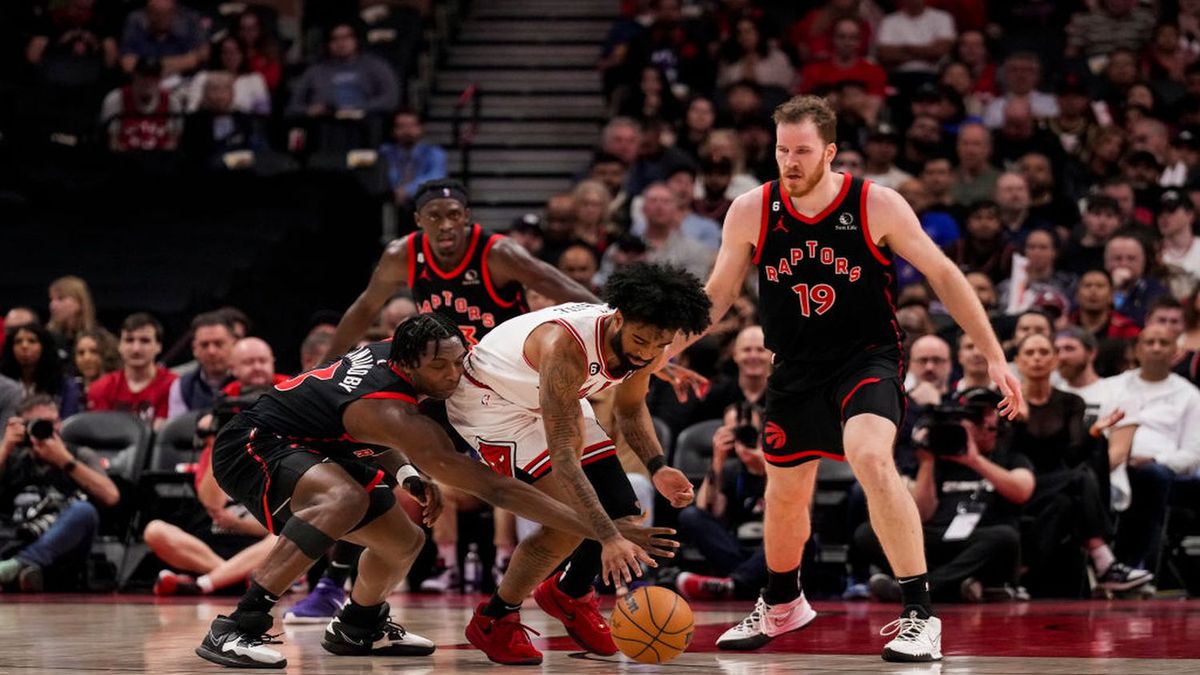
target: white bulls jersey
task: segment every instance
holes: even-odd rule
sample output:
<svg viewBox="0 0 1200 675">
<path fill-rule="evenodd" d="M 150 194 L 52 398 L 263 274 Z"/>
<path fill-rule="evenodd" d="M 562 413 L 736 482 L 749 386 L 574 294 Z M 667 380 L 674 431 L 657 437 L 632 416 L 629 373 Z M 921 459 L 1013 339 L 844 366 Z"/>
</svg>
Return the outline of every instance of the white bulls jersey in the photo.
<svg viewBox="0 0 1200 675">
<path fill-rule="evenodd" d="M 608 372 L 605 356 L 612 350 L 604 339 L 605 328 L 616 311 L 606 305 L 582 303 L 569 303 L 525 314 L 506 321 L 489 332 L 471 351 L 465 363 L 466 374 L 471 380 L 493 391 L 510 402 L 531 410 L 539 409 L 539 373 L 529 363 L 524 354 L 524 345 L 529 335 L 538 327 L 549 322 L 557 323 L 569 332 L 585 355 L 588 365 L 588 375 L 578 394 L 580 400 L 623 381 L 629 376 L 614 377 Z"/>
</svg>

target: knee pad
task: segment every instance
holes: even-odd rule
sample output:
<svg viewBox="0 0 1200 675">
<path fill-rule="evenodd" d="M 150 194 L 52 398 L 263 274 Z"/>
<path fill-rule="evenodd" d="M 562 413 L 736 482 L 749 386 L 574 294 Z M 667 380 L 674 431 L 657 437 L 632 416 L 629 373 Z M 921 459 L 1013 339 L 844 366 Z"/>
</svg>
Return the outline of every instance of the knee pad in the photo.
<svg viewBox="0 0 1200 675">
<path fill-rule="evenodd" d="M 336 540 L 322 532 L 318 529 L 297 516 L 292 516 L 281 530 L 279 535 L 293 542 L 306 556 L 315 560 L 321 557 L 335 544 Z"/>
</svg>

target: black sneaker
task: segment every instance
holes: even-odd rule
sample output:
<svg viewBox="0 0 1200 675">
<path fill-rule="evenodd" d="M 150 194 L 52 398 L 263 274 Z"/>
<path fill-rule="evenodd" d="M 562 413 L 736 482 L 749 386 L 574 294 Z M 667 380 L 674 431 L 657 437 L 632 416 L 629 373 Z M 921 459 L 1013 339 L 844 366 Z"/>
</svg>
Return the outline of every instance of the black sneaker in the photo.
<svg viewBox="0 0 1200 675">
<path fill-rule="evenodd" d="M 1134 569 L 1118 562 L 1113 562 L 1103 574 L 1099 576 L 1097 580 L 1100 587 L 1112 591 L 1127 591 L 1145 585 L 1154 579 L 1154 575 L 1147 570 Z"/>
<path fill-rule="evenodd" d="M 268 613 L 255 613 L 242 618 L 241 622 L 220 614 L 213 622 L 201 645 L 194 652 L 202 658 L 226 667 L 243 668 L 285 668 L 288 661 L 277 651 L 264 645 L 281 643 L 266 633 L 274 622 Z"/>
<path fill-rule="evenodd" d="M 322 645 L 326 650 L 334 654 L 352 656 L 424 656 L 434 653 L 436 646 L 431 640 L 408 632 L 401 626 L 390 619 L 390 607 L 386 602 L 382 605 L 378 623 L 372 627 L 363 627 L 352 625 L 341 620 L 346 608 L 341 609 L 325 630 Z"/>
</svg>

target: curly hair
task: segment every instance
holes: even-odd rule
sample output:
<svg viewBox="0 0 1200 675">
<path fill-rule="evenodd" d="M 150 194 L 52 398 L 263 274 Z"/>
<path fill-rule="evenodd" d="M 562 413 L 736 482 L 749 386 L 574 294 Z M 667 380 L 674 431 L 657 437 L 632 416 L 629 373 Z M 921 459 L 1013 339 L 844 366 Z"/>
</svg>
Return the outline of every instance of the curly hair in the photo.
<svg viewBox="0 0 1200 675">
<path fill-rule="evenodd" d="M 669 330 L 681 330 L 691 334 L 702 334 L 710 324 L 711 302 L 697 277 L 680 267 L 662 264 L 638 263 L 619 269 L 611 275 L 605 287 L 604 296 L 607 303 L 621 312 L 625 319 Z"/>
<path fill-rule="evenodd" d="M 389 358 L 394 364 L 415 367 L 419 365 L 428 343 L 446 339 L 457 339 L 466 349 L 467 343 L 459 328 L 452 321 L 437 313 L 428 313 L 414 316 L 401 323 L 395 330 Z"/>
</svg>

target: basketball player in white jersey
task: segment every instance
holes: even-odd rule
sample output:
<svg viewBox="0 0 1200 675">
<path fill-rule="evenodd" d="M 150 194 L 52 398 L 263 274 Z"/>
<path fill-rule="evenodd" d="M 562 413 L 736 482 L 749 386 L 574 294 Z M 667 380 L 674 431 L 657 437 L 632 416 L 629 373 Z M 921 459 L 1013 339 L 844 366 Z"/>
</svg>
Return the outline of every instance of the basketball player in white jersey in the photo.
<svg viewBox="0 0 1200 675">
<path fill-rule="evenodd" d="M 542 662 L 542 654 L 532 645 L 518 617 L 519 605 L 532 592 L 541 609 L 563 622 L 572 638 L 584 649 L 606 656 L 618 651 L 599 609 L 592 585 L 604 559 L 627 558 L 631 543 L 620 536 L 612 520 L 639 516 L 641 508 L 616 455 L 616 446 L 598 422 L 586 397 L 615 386 L 616 423 L 623 437 L 649 470 L 655 486 L 677 509 L 693 501 L 693 488 L 684 474 L 666 466 L 645 402 L 650 377 L 664 351 L 680 333 L 695 334 L 708 328 L 710 304 L 698 279 L 678 268 L 643 264 L 622 269 L 611 277 L 606 287 L 607 306 L 575 302 L 515 317 L 495 328 L 474 347 L 464 364 L 465 377 L 446 405 L 450 423 L 494 471 L 524 480 L 568 505 L 573 505 L 603 536 L 594 547 L 573 534 L 542 528 L 519 544 L 495 595 L 477 608 L 465 636 L 497 663 L 533 665 Z M 563 574 L 547 578 L 568 555 L 571 559 Z"/>
</svg>

